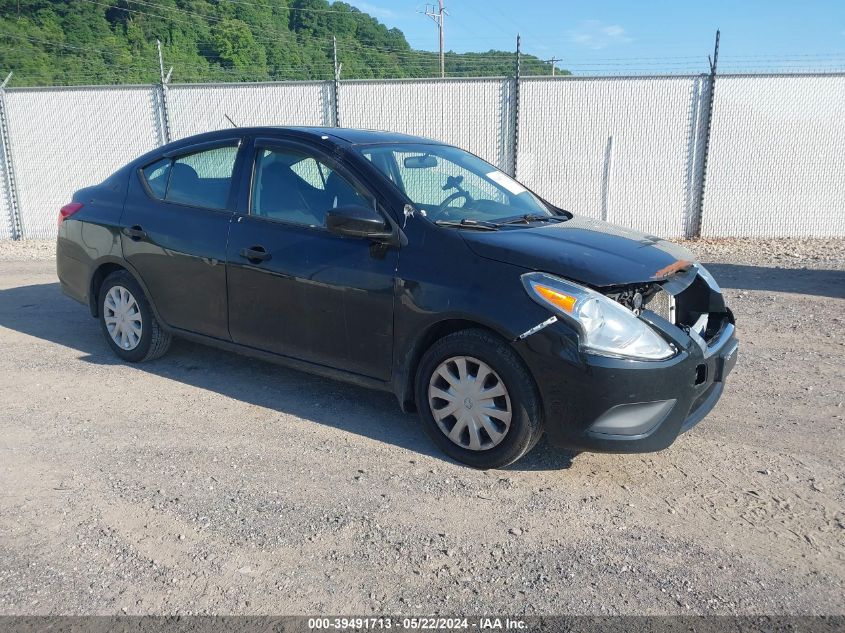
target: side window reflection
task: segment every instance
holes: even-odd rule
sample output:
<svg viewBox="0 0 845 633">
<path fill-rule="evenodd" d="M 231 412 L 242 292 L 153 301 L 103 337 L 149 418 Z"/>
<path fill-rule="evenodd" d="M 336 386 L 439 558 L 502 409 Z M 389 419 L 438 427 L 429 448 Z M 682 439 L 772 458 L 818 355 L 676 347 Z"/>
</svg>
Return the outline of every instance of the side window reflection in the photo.
<svg viewBox="0 0 845 633">
<path fill-rule="evenodd" d="M 265 149 L 259 151 L 256 161 L 250 213 L 260 217 L 265 217 L 291 223 L 313 226 L 325 226 L 326 213 L 333 208 L 350 205 L 369 205 L 368 200 L 346 179 L 328 166 L 312 157 L 297 152 Z"/>
</svg>

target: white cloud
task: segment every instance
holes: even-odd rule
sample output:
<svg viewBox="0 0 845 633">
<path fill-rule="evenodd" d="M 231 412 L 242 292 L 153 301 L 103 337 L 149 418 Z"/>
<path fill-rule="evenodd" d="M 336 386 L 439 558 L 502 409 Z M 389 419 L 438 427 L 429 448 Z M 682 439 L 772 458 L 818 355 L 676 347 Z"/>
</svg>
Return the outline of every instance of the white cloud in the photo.
<svg viewBox="0 0 845 633">
<path fill-rule="evenodd" d="M 631 37 L 627 36 L 625 30 L 622 26 L 615 24 L 606 24 L 598 20 L 584 20 L 579 23 L 578 28 L 569 30 L 566 33 L 568 40 L 572 43 L 577 44 L 595 50 L 606 48 L 612 45 L 627 43 L 633 41 Z"/>
<path fill-rule="evenodd" d="M 397 15 L 393 10 L 364 2 L 354 2 L 353 4 L 362 11 L 367 13 L 375 17 L 385 19 L 391 19 L 397 17 Z"/>
</svg>

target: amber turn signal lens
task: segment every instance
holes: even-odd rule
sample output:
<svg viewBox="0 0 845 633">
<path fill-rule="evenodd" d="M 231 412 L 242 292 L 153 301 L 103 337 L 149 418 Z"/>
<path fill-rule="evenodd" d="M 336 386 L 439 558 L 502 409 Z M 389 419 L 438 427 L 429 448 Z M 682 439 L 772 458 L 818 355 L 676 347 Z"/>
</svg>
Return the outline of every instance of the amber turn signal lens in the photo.
<svg viewBox="0 0 845 633">
<path fill-rule="evenodd" d="M 552 288 L 540 285 L 535 285 L 534 288 L 537 293 L 547 301 L 567 313 L 571 313 L 577 301 L 575 297 L 563 293 Z"/>
</svg>

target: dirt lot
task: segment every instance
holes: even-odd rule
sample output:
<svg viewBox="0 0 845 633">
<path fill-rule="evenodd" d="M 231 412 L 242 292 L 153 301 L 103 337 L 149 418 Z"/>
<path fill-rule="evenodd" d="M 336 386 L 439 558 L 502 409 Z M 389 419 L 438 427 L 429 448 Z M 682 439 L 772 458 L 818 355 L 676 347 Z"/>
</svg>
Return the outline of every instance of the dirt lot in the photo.
<svg viewBox="0 0 845 633">
<path fill-rule="evenodd" d="M 411 416 L 400 413 L 392 397 L 179 341 L 161 361 L 135 366 L 117 363 L 85 309 L 59 293 L 49 244 L 0 244 L 0 613 L 394 613 L 634 613 L 845 614 L 845 422 L 845 241 L 733 241 L 693 244 L 722 284 L 739 321 L 741 357 L 722 402 L 703 423 L 662 453 L 634 456 L 564 453 L 542 444 L 528 457 L 505 471 L 476 472 L 441 458 Z"/>
</svg>

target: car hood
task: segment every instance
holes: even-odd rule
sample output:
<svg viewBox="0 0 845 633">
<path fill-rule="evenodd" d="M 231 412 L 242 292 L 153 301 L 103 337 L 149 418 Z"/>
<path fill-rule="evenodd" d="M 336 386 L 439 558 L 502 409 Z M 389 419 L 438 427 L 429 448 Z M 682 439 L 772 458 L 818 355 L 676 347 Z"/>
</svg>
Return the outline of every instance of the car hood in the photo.
<svg viewBox="0 0 845 633">
<path fill-rule="evenodd" d="M 504 228 L 494 232 L 463 231 L 462 235 L 472 251 L 482 257 L 553 274 L 594 287 L 610 286 L 664 279 L 681 270 L 687 269 L 696 259 L 689 250 L 660 238 L 589 218 L 576 216 L 565 222 L 543 224 L 528 228 Z"/>
</svg>

